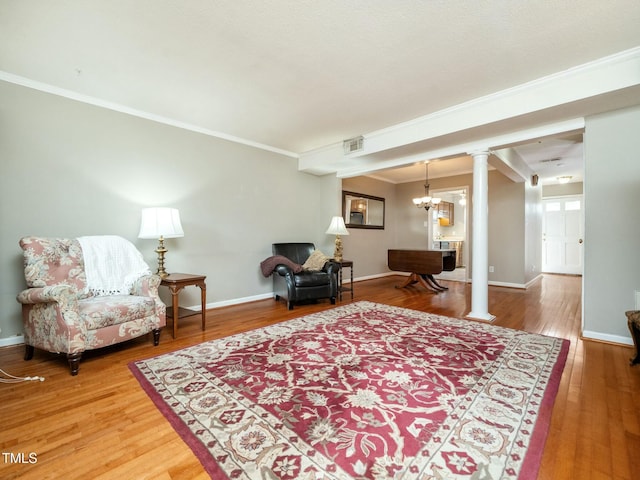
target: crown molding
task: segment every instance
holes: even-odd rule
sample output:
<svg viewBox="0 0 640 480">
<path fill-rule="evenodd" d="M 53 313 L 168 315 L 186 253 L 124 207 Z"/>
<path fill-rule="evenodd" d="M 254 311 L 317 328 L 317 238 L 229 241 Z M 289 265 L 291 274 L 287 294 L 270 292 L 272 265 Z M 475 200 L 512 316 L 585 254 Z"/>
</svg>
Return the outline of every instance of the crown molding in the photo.
<svg viewBox="0 0 640 480">
<path fill-rule="evenodd" d="M 470 152 L 487 149 L 491 152 L 505 148 L 510 145 L 520 144 L 534 138 L 541 138 L 558 135 L 562 133 L 583 131 L 585 124 L 584 118 L 576 118 L 570 120 L 539 126 L 533 128 L 487 138 L 480 142 L 457 143 L 441 148 L 422 151 L 418 153 L 404 156 L 400 155 L 390 160 L 374 162 L 367 162 L 365 158 L 356 159 L 361 163 L 355 164 L 347 164 L 335 171 L 340 179 L 364 175 L 370 175 L 377 171 L 409 165 L 423 160 L 460 156 Z"/>
<path fill-rule="evenodd" d="M 271 152 L 298 159 L 298 154 L 285 150 L 213 130 L 133 108 L 120 104 L 58 87 L 0 70 L 0 80 L 54 95 L 99 107 L 166 125 L 190 131 Z"/>
<path fill-rule="evenodd" d="M 493 137 L 485 131 L 482 135 L 483 139 L 470 143 L 454 141 L 451 146 L 432 146 L 456 135 L 460 138 L 471 138 L 476 130 L 502 122 L 503 127 L 511 118 L 524 118 L 535 113 L 593 98 L 640 84 L 640 46 L 616 54 L 479 98 L 427 115 L 383 129 L 363 134 L 364 149 L 345 156 L 340 145 L 335 144 L 302 153 L 299 160 L 299 169 L 318 174 L 337 173 L 340 178 L 366 174 L 385 168 L 404 166 L 416 161 L 462 154 L 476 148 L 498 148 L 548 135 L 584 129 L 584 118 L 577 118 L 549 126 L 548 131 L 531 121 L 531 127 L 512 134 L 513 142 L 499 132 Z M 567 130 L 559 131 L 565 123 Z"/>
<path fill-rule="evenodd" d="M 584 64 L 460 104 L 405 122 L 365 134 L 364 149 L 348 156 L 351 158 L 369 155 L 376 152 L 496 122 L 618 90 L 640 84 L 640 47 L 637 47 Z"/>
</svg>

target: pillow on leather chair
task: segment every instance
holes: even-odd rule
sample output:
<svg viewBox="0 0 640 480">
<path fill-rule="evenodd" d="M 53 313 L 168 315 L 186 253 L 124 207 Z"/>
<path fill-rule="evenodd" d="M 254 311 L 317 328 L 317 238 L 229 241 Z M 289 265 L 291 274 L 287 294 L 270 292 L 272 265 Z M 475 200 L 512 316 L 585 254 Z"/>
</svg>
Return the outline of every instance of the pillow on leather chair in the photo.
<svg viewBox="0 0 640 480">
<path fill-rule="evenodd" d="M 330 258 L 318 250 L 314 250 L 310 256 L 303 265 L 303 270 L 308 271 L 321 271 L 326 263 Z"/>
</svg>

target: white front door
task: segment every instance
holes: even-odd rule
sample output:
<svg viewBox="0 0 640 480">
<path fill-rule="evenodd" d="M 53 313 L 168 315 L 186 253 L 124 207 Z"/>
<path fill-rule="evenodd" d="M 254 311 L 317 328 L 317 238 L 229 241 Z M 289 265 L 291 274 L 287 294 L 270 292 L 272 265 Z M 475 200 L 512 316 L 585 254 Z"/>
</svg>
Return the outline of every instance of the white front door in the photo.
<svg viewBox="0 0 640 480">
<path fill-rule="evenodd" d="M 582 274 L 583 266 L 583 235 L 584 230 L 583 199 L 582 195 L 571 196 L 543 199 L 543 236 L 542 271 L 547 273 Z"/>
</svg>

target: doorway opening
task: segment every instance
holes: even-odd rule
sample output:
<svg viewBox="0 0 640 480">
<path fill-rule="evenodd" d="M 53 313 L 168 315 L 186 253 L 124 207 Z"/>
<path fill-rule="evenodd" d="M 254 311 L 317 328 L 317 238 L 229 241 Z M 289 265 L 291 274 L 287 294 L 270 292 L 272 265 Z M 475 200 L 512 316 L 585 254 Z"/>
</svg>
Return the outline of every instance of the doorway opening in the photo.
<svg viewBox="0 0 640 480">
<path fill-rule="evenodd" d="M 452 271 L 445 271 L 435 277 L 438 279 L 464 282 L 468 281 L 469 250 L 468 227 L 469 186 L 461 186 L 439 190 L 432 190 L 432 195 L 441 198 L 440 204 L 429 212 L 428 249 L 450 249 L 456 251 L 456 268 Z"/>
<path fill-rule="evenodd" d="M 584 228 L 583 195 L 568 195 L 568 196 L 544 198 L 542 202 L 543 208 L 542 229 L 543 233 L 542 244 L 542 273 L 548 273 L 583 275 L 583 248 Z"/>
</svg>

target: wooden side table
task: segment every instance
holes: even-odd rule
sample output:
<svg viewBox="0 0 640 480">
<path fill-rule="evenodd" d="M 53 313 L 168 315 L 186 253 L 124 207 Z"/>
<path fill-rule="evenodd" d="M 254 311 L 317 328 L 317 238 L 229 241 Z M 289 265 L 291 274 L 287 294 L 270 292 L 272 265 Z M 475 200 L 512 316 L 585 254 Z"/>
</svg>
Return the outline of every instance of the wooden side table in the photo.
<svg viewBox="0 0 640 480">
<path fill-rule="evenodd" d="M 334 259 L 332 261 L 339 264 L 340 268 L 338 272 L 338 286 L 339 300 L 342 301 L 343 292 L 351 292 L 351 299 L 353 300 L 354 296 L 353 287 L 353 261 L 349 260 L 338 261 Z M 343 269 L 346 267 L 350 269 L 350 282 L 349 287 L 343 287 Z"/>
<path fill-rule="evenodd" d="M 205 282 L 206 276 L 180 273 L 173 273 L 161 279 L 161 285 L 169 287 L 172 294 L 172 308 L 173 328 L 173 338 L 175 339 L 177 335 L 178 319 L 189 316 L 196 315 L 197 311 L 179 307 L 179 293 L 185 286 L 198 286 L 201 291 L 201 312 L 202 330 L 205 331 L 206 305 L 206 286 Z"/>
</svg>

